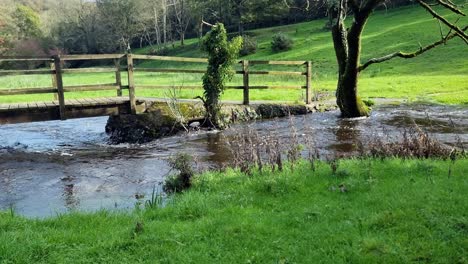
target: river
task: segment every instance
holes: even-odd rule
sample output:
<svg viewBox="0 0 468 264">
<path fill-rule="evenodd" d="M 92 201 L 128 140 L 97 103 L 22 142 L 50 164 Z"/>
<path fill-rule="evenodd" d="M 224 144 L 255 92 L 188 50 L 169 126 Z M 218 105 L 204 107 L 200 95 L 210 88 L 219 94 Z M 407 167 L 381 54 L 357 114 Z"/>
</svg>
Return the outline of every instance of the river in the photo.
<svg viewBox="0 0 468 264">
<path fill-rule="evenodd" d="M 72 210 L 91 211 L 102 209 L 126 210 L 135 206 L 137 196 L 148 195 L 155 185 L 160 191 L 162 182 L 169 171 L 167 160 L 170 156 L 178 152 L 186 152 L 195 156 L 202 166 L 219 166 L 229 160 L 229 152 L 225 143 L 237 133 L 241 133 L 247 125 L 243 123 L 221 132 L 195 131 L 157 140 L 147 144 L 135 145 L 126 144 L 116 145 L 108 145 L 104 130 L 107 117 L 93 118 L 8 125 L 0 126 L 0 210 L 14 209 L 19 214 L 30 217 L 47 217 Z M 455 106 L 413 105 L 383 105 L 375 108 L 370 118 L 340 119 L 337 111 L 318 113 L 294 117 L 293 121 L 298 134 L 312 133 L 322 156 L 353 152 L 356 140 L 366 141 L 369 137 L 378 136 L 398 137 L 402 129 L 411 125 L 413 120 L 422 128 L 442 142 L 451 145 L 455 144 L 458 137 L 464 146 L 468 147 L 468 108 Z M 289 117 L 247 124 L 250 128 L 262 134 L 272 131 L 280 137 L 289 137 L 291 130 Z"/>
</svg>

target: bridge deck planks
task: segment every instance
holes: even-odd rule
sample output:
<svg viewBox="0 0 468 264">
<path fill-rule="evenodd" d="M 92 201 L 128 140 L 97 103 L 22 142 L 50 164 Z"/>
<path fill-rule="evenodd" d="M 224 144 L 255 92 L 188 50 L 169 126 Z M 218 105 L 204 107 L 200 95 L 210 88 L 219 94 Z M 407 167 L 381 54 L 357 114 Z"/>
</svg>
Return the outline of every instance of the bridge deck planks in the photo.
<svg viewBox="0 0 468 264">
<path fill-rule="evenodd" d="M 129 99 L 121 97 L 104 97 L 102 98 L 94 98 L 72 99 L 68 99 L 64 102 L 66 107 L 83 107 L 87 106 L 110 105 L 121 105 L 129 102 Z M 34 111 L 36 109 L 51 108 L 55 108 L 59 106 L 58 101 L 45 101 L 41 102 L 16 103 L 4 104 L 0 104 L 0 111 L 4 112 L 12 110 L 18 111 L 16 110 Z"/>
<path fill-rule="evenodd" d="M 54 120 L 58 120 L 63 119 L 59 112 L 59 102 L 55 100 L 51 101 L 35 102 L 20 103 L 0 104 L 0 125 L 5 124 Z M 130 108 L 129 99 L 125 97 L 103 97 L 101 98 L 91 98 L 69 99 L 65 99 L 65 119 L 112 115 L 123 113 L 130 113 Z"/>
</svg>

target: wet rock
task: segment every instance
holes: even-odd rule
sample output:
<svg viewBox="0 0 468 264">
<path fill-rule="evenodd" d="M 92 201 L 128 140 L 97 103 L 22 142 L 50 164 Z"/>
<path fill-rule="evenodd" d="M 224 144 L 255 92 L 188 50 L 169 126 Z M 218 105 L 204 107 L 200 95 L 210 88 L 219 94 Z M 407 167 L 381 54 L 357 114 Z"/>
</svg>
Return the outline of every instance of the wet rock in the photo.
<svg viewBox="0 0 468 264">
<path fill-rule="evenodd" d="M 183 129 L 177 122 L 176 119 L 156 109 L 152 112 L 135 115 L 127 115 L 111 116 L 108 120 L 106 126 L 106 132 L 110 137 L 110 143 L 114 144 L 127 143 L 145 143 L 160 138 L 160 137 L 173 135 Z"/>
<path fill-rule="evenodd" d="M 184 123 L 185 126 L 191 130 L 210 129 L 206 122 L 203 121 L 204 111 L 203 107 L 200 103 L 186 102 L 180 102 L 175 105 L 169 105 L 168 103 L 154 102 L 146 107 L 146 113 L 135 115 L 129 115 L 113 116 L 109 118 L 106 127 L 106 132 L 110 137 L 110 144 L 131 143 L 145 143 L 166 136 L 170 136 L 175 134 L 180 131 L 186 129 L 179 123 Z M 265 119 L 289 116 L 290 115 L 303 115 L 308 113 L 323 110 L 318 108 L 317 105 L 299 105 L 277 104 L 254 104 L 249 106 L 233 104 L 224 104 L 221 110 L 221 120 L 226 127 L 233 123 L 238 123 L 247 122 L 260 119 Z"/>
<path fill-rule="evenodd" d="M 307 106 L 303 105 L 290 105 L 268 104 L 260 104 L 262 105 L 258 105 L 256 111 L 261 117 L 265 119 L 279 117 L 283 117 L 291 115 L 303 115 L 308 113 L 309 111 Z"/>
<path fill-rule="evenodd" d="M 258 115 L 254 106 L 236 105 L 223 105 L 221 110 L 223 118 L 226 124 L 228 124 L 240 122 L 246 122 L 258 119 L 261 117 Z"/>
<path fill-rule="evenodd" d="M 189 124 L 189 126 L 190 128 L 195 129 L 199 129 L 200 125 L 201 125 L 200 122 L 196 121 Z"/>
</svg>

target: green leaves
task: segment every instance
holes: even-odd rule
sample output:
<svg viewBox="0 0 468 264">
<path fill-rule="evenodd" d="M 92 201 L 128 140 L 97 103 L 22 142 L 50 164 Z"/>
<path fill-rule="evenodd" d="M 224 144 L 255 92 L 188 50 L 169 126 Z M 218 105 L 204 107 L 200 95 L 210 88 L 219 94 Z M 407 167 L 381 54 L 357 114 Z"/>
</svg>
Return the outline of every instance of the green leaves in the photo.
<svg viewBox="0 0 468 264">
<path fill-rule="evenodd" d="M 236 37 L 228 42 L 226 29 L 222 23 L 217 23 L 212 29 L 204 38 L 202 44 L 202 49 L 208 53 L 208 67 L 206 72 L 203 77 L 203 82 L 206 113 L 206 118 L 210 121 L 212 125 L 218 128 L 225 127 L 220 117 L 220 112 L 219 99 L 225 88 L 225 82 L 231 79 L 234 73 L 232 66 L 234 64 L 242 45 L 242 37 Z"/>
</svg>

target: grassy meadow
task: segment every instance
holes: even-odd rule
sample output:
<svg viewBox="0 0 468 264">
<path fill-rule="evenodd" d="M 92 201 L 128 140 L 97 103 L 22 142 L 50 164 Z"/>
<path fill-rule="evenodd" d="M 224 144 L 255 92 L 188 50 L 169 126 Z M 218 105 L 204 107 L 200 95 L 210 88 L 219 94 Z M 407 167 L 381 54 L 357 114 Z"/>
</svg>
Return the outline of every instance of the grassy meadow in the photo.
<svg viewBox="0 0 468 264">
<path fill-rule="evenodd" d="M 453 39 L 448 43 L 413 59 L 395 59 L 384 63 L 373 65 L 362 73 L 359 86 L 361 98 L 376 98 L 381 97 L 431 101 L 450 104 L 468 104 L 468 48 L 460 39 Z M 311 60 L 313 64 L 313 85 L 314 89 L 332 96 L 336 83 L 336 62 L 330 33 L 322 29 L 326 20 L 318 20 L 304 23 L 249 31 L 249 35 L 253 36 L 258 42 L 257 53 L 241 58 L 256 60 Z M 363 36 L 363 46 L 362 61 L 397 51 L 413 51 L 440 38 L 438 23 L 423 9 L 415 6 L 378 11 L 370 19 Z M 158 73 L 136 73 L 136 84 L 152 84 L 182 86 L 187 85 L 201 85 L 202 74 Z M 251 100 L 304 101 L 304 91 L 300 89 L 251 90 Z M 0 77 L 0 88 L 47 87 L 51 85 L 51 77 L 46 75 Z M 111 83 L 115 82 L 114 73 L 89 73 L 87 74 L 65 74 L 64 85 Z M 251 75 L 250 80 L 251 85 L 305 85 L 305 77 Z M 294 46 L 292 50 L 273 54 L 270 47 L 271 36 L 277 32 L 284 32 L 294 39 Z M 169 56 L 205 57 L 198 47 L 198 39 L 189 39 L 184 47 L 177 45 L 168 51 Z M 204 69 L 205 64 L 149 61 L 138 61 L 137 66 L 146 67 Z M 50 100 L 53 95 L 22 95 L 20 96 L 0 96 L 0 103 L 21 102 L 40 100 Z M 101 92 L 67 93 L 65 98 L 74 98 L 94 96 L 115 96 L 115 91 Z M 137 88 L 137 96 L 167 97 L 167 91 L 159 89 L 141 89 Z M 227 90 L 223 96 L 224 100 L 242 100 L 242 90 Z M 297 71 L 302 69 L 295 66 L 271 66 L 267 68 L 258 65 L 250 67 L 252 70 L 275 69 Z M 201 89 L 185 89 L 178 94 L 182 98 L 192 98 L 203 93 Z M 236 75 L 230 85 L 242 85 L 241 75 Z M 133 52 L 147 55 L 152 48 L 148 47 Z M 455 15 L 448 15 L 449 20 L 455 20 Z M 466 22 L 468 18 L 462 18 L 459 23 Z"/>
<path fill-rule="evenodd" d="M 457 160 L 448 175 L 450 161 L 436 160 L 405 160 L 393 159 L 362 159 L 341 160 L 335 175 L 328 164 L 321 161 L 313 172 L 305 160 L 292 170 L 287 165 L 283 172 L 254 172 L 249 176 L 234 170 L 206 173 L 195 177 L 193 187 L 184 193 L 169 197 L 166 205 L 126 212 L 71 213 L 46 219 L 28 219 L 15 215 L 14 211 L 0 213 L 0 263 L 292 263 L 466 263 L 468 248 L 468 201 L 466 195 L 468 184 L 468 159 Z"/>
</svg>

